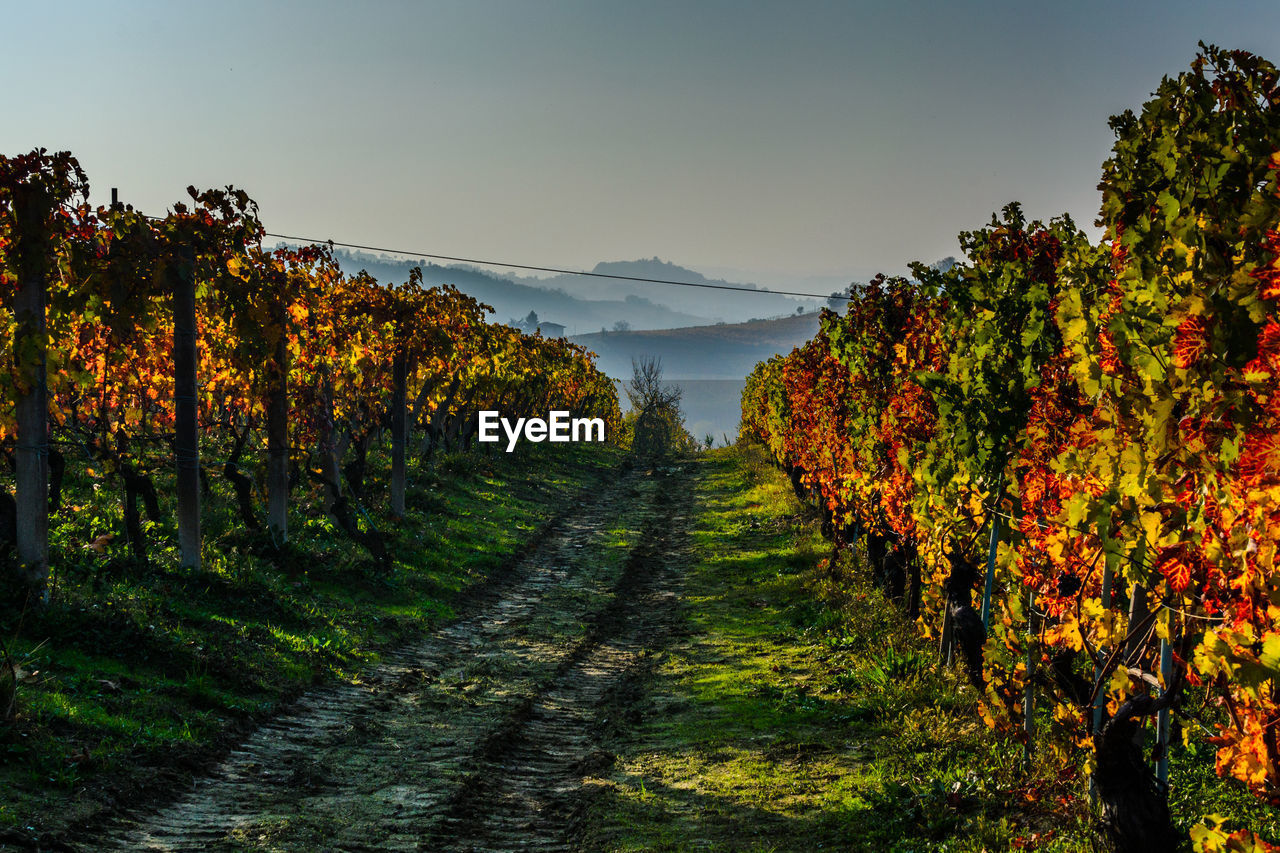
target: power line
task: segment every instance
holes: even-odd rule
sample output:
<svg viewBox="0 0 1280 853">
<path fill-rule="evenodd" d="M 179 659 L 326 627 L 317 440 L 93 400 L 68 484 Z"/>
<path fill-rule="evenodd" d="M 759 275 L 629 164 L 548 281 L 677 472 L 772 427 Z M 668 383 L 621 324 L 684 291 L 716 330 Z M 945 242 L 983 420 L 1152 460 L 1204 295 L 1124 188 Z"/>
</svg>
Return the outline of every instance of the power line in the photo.
<svg viewBox="0 0 1280 853">
<path fill-rule="evenodd" d="M 736 285 L 689 282 L 582 271 L 540 266 L 465 258 L 405 250 L 369 246 L 332 240 L 325 240 L 287 235 L 263 231 L 264 236 L 314 245 L 326 244 L 348 248 L 455 262 L 561 274 L 687 287 L 733 291 L 765 295 L 797 296 L 825 300 L 846 295 L 842 293 L 819 294 L 794 291 L 762 289 Z M 159 221 L 162 217 L 146 216 L 147 219 Z"/>
<path fill-rule="evenodd" d="M 735 285 L 690 282 L 580 271 L 522 264 L 464 258 L 404 250 L 375 247 L 329 240 L 321 240 L 264 232 L 266 236 L 303 243 L 332 245 L 361 250 L 404 255 L 429 259 L 571 275 L 677 286 L 733 291 L 766 295 L 780 295 L 805 297 L 825 300 L 834 295 L 780 290 L 767 290 Z"/>
</svg>

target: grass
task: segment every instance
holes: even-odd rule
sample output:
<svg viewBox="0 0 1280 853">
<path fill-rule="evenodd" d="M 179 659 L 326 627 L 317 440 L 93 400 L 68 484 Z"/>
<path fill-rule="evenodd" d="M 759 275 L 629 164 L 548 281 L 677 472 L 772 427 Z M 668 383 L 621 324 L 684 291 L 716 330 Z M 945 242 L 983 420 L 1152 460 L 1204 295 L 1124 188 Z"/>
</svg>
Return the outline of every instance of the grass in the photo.
<svg viewBox="0 0 1280 853">
<path fill-rule="evenodd" d="M 643 722 L 610 745 L 618 757 L 612 773 L 593 780 L 598 792 L 581 847 L 590 850 L 627 851 L 854 851 L 1089 850 L 1098 846 L 1080 753 L 1056 758 L 1045 742 L 1033 744 L 1034 761 L 1024 767 L 1022 746 L 979 723 L 976 695 L 959 672 L 940 668 L 935 650 L 864 575 L 856 560 L 829 567 L 830 546 L 818 536 L 816 519 L 797 503 L 786 479 L 757 448 L 730 447 L 704 455 L 695 536 L 698 548 L 685 583 L 687 638 L 666 649 L 630 716 Z M 1280 811 L 1214 772 L 1213 748 L 1198 735 L 1172 748 L 1170 807 L 1183 837 L 1208 814 L 1225 816 L 1228 829 L 1247 829 L 1267 838 L 1280 838 Z M 1048 732 L 1050 708 L 1040 707 L 1037 731 Z"/>
<path fill-rule="evenodd" d="M 531 446 L 520 453 L 443 458 L 435 467 L 412 470 L 406 517 L 396 522 L 376 499 L 364 511 L 390 539 L 391 565 L 381 565 L 324 520 L 312 494 L 301 492 L 289 525 L 295 536 L 280 553 L 239 527 L 219 477 L 206 504 L 204 568 L 197 572 L 178 568 L 171 506 L 163 507 L 169 520 L 150 528 L 151 564 L 138 565 L 120 540 L 87 548 L 99 535 L 121 530 L 118 490 L 86 469 L 68 469 L 67 508 L 51 520 L 51 597 L 48 606 L 23 614 L 13 608 L 0 612 L 0 627 L 19 667 L 16 719 L 0 727 L 0 829 L 21 839 L 48 836 L 150 786 L 173 787 L 243 730 L 313 684 L 355 677 L 385 650 L 448 618 L 460 592 L 494 574 L 552 517 L 617 469 L 621 453 L 597 447 Z M 369 494 L 384 493 L 386 459 L 376 457 L 369 475 Z M 160 475 L 160 495 L 172 494 Z"/>
<path fill-rule="evenodd" d="M 972 851 L 1032 846 L 1046 850 L 1079 850 L 1087 841 L 1086 813 L 1079 798 L 1066 798 L 1046 780 L 1019 771 L 1020 747 L 1000 740 L 978 721 L 973 694 L 939 666 L 892 604 L 847 577 L 834 582 L 825 562 L 829 547 L 816 533 L 817 525 L 798 507 L 785 479 L 750 449 L 728 448 L 705 456 L 695 539 L 698 551 L 684 589 L 689 636 L 667 649 L 633 715 L 643 721 L 634 731 L 618 735 L 615 771 L 601 778 L 583 849 L 621 851 L 694 850 L 783 850 Z"/>
<path fill-rule="evenodd" d="M 597 792 L 582 845 L 589 850 L 1081 850 L 1093 844 L 1085 782 L 1069 763 L 1021 767 L 1022 748 L 980 725 L 973 690 L 937 666 L 935 653 L 852 565 L 826 566 L 829 549 L 779 473 L 751 449 L 730 448 L 702 456 L 694 537 L 696 555 L 683 588 L 686 628 L 653 660 L 652 676 L 605 729 L 617 761 L 609 774 L 591 780 Z M 20 666 L 17 719 L 0 728 L 0 843 L 49 837 L 115 802 L 180 784 L 248 727 L 312 684 L 354 678 L 383 651 L 447 619 L 460 592 L 492 575 L 558 511 L 617 471 L 619 453 L 590 447 L 532 445 L 523 453 L 454 457 L 413 472 L 408 514 L 397 524 L 377 499 L 365 511 L 389 535 L 393 562 L 385 568 L 335 531 L 303 494 L 290 523 L 296 537 L 282 555 L 240 530 L 218 478 L 206 510 L 205 569 L 179 570 L 168 523 L 154 527 L 151 566 L 137 566 L 118 540 L 98 551 L 85 546 L 121 527 L 116 489 L 83 470 L 69 470 L 68 510 L 53 519 L 52 601 L 40 612 L 0 611 L 0 630 Z M 1280 837 L 1280 814 L 1235 784 L 1215 777 L 1211 746 L 1197 739 L 1174 749 L 1171 806 L 1184 830 L 1210 812 L 1271 838 Z M 634 535 L 626 519 L 615 520 L 599 583 L 606 584 Z M 368 492 L 382 494 L 386 460 L 376 457 Z"/>
</svg>

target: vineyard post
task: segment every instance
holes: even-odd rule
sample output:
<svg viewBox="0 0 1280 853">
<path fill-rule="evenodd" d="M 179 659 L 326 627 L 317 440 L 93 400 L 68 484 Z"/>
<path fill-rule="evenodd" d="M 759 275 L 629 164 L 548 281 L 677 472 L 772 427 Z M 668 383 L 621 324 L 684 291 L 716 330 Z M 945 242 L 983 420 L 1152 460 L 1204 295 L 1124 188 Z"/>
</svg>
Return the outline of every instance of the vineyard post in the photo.
<svg viewBox="0 0 1280 853">
<path fill-rule="evenodd" d="M 1105 562 L 1103 570 L 1100 597 L 1101 609 L 1104 614 L 1110 612 L 1112 592 L 1113 572 L 1110 562 Z M 1092 731 L 1095 736 L 1102 734 L 1103 714 L 1107 704 L 1106 693 L 1099 689 L 1092 710 Z M 1099 656 L 1095 663 L 1093 678 L 1093 684 L 1098 685 L 1102 675 L 1103 662 L 1106 656 L 1104 647 L 1099 647 L 1098 652 Z M 1096 803 L 1098 798 L 1096 774 L 1091 774 L 1089 781 L 1089 793 L 1091 802 Z"/>
<path fill-rule="evenodd" d="M 198 434 L 197 393 L 198 389 L 194 265 L 193 251 L 184 245 L 168 270 L 173 293 L 174 321 L 173 358 L 175 377 L 174 406 L 177 514 L 181 566 L 199 570 L 201 564 L 200 465 Z"/>
<path fill-rule="evenodd" d="M 16 324 L 13 354 L 20 382 L 20 390 L 16 405 L 17 439 L 15 450 L 16 524 L 15 538 L 23 583 L 43 601 L 47 595 L 48 561 L 48 484 L 47 359 L 46 285 L 48 254 L 45 220 L 53 202 L 46 193 L 37 190 L 16 194 L 15 203 L 19 284 L 14 295 L 14 313 Z"/>
<path fill-rule="evenodd" d="M 981 609 L 981 618 L 984 631 L 989 629 L 991 609 L 991 601 L 993 590 L 996 559 L 1001 529 L 1001 517 L 997 514 L 994 519 L 989 544 L 989 551 L 987 559 L 985 583 Z"/>
<path fill-rule="evenodd" d="M 992 509 L 992 528 L 990 536 L 983 595 L 980 612 L 984 633 L 989 630 L 991 599 L 993 591 L 996 558 L 1001 528 L 1002 519 L 999 513 L 999 508 L 1002 497 L 1004 475 L 1002 470 L 997 481 Z"/>
<path fill-rule="evenodd" d="M 1168 750 L 1171 731 L 1170 707 L 1166 706 L 1159 711 L 1157 719 L 1157 777 L 1162 786 L 1167 786 L 1169 771 L 1169 757 Z M 1173 662 L 1172 647 L 1168 639 L 1162 639 L 1160 647 L 1160 674 L 1164 690 L 1168 689 L 1173 677 Z"/>
<path fill-rule="evenodd" d="M 1107 613 L 1111 607 L 1111 590 L 1113 579 L 1113 573 L 1110 563 L 1106 563 L 1104 566 L 1101 584 L 1100 600 L 1102 612 Z M 1093 732 L 1100 735 L 1102 727 L 1102 718 L 1106 703 L 1105 692 L 1099 691 L 1093 709 Z M 1102 657 L 1095 663 L 1094 674 L 1094 683 L 1096 684 L 1101 676 L 1102 670 Z M 1103 650 L 1099 648 L 1100 655 Z"/>
<path fill-rule="evenodd" d="M 1031 755 L 1031 741 L 1034 729 L 1034 707 L 1033 676 L 1035 644 L 1035 587 L 1028 589 L 1027 606 L 1027 621 L 1028 633 L 1026 657 L 1026 677 L 1023 700 L 1023 729 L 1025 737 L 1023 759 L 1024 765 L 1029 764 Z"/>
<path fill-rule="evenodd" d="M 391 406 L 391 432 L 392 454 L 391 489 L 391 513 L 397 517 L 404 517 L 406 509 L 406 462 L 405 458 L 407 417 L 406 408 L 406 393 L 408 362 L 408 357 L 402 345 L 395 357 L 393 364 L 393 386 Z"/>
<path fill-rule="evenodd" d="M 335 435 L 335 423 L 333 382 L 330 364 L 325 363 L 321 367 L 321 397 L 322 415 L 320 424 L 319 447 L 321 474 L 331 485 L 326 485 L 323 491 L 324 495 L 323 505 L 326 512 L 331 512 L 340 497 L 341 481 L 341 473 L 339 465 L 339 450 Z"/>
<path fill-rule="evenodd" d="M 274 537 L 278 537 L 277 546 L 282 546 L 288 541 L 287 522 L 288 487 L 288 404 L 287 389 L 288 361 L 287 326 L 282 319 L 275 357 L 278 372 L 268 399 L 267 423 L 268 441 L 268 526 Z"/>
<path fill-rule="evenodd" d="M 942 623 L 939 654 L 944 664 L 948 669 L 952 664 L 953 656 L 953 645 L 952 640 L 953 628 L 949 602 L 944 596 L 942 608 Z"/>
<path fill-rule="evenodd" d="M 1132 588 L 1130 605 L 1128 617 L 1128 630 L 1132 631 L 1133 627 L 1141 623 L 1147 618 L 1149 611 L 1145 586 L 1140 582 L 1135 582 Z M 1144 645 L 1147 639 L 1145 635 L 1141 636 L 1129 634 L 1127 638 L 1125 653 L 1125 661 L 1134 659 L 1136 652 Z"/>
<path fill-rule="evenodd" d="M 1145 586 L 1140 582 L 1135 582 L 1132 588 L 1127 630 L 1132 633 L 1134 626 L 1141 624 L 1147 618 L 1149 611 Z M 1147 633 L 1140 636 L 1130 633 L 1127 639 L 1124 658 L 1126 662 L 1133 661 L 1138 657 L 1138 653 L 1147 642 Z M 1145 737 L 1145 728 L 1140 726 L 1135 729 L 1134 742 L 1141 747 Z"/>
</svg>

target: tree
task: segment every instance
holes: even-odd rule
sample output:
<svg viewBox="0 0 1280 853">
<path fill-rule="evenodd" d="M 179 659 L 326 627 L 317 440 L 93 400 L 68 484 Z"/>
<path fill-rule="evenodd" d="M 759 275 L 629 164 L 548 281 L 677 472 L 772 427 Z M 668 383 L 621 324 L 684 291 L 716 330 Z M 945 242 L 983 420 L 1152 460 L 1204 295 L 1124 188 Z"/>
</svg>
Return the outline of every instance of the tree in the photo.
<svg viewBox="0 0 1280 853">
<path fill-rule="evenodd" d="M 633 377 L 624 389 L 632 406 L 628 419 L 633 429 L 632 451 L 637 455 L 654 457 L 667 455 L 676 451 L 691 449 L 696 444 L 685 428 L 679 406 L 683 391 L 677 386 L 663 385 L 661 360 L 655 357 L 646 357 L 638 361 L 633 359 Z"/>
</svg>

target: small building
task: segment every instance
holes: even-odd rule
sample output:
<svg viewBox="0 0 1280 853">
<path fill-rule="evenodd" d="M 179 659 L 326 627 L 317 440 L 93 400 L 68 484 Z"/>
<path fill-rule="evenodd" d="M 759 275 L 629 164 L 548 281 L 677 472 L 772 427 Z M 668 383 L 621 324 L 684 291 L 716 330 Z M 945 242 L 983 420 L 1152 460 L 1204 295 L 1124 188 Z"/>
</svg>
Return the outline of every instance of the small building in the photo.
<svg viewBox="0 0 1280 853">
<path fill-rule="evenodd" d="M 565 325 L 552 322 L 542 321 L 538 323 L 538 330 L 544 337 L 551 338 L 561 338 L 565 336 Z"/>
</svg>

